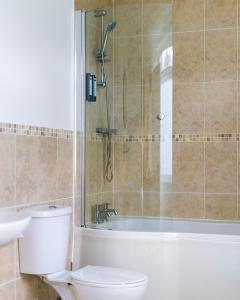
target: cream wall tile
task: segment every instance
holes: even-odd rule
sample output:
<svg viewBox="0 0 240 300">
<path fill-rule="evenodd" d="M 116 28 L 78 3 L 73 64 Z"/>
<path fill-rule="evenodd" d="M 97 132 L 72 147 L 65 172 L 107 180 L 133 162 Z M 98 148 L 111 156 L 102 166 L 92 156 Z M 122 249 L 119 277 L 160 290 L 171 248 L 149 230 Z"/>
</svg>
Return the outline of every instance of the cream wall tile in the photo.
<svg viewBox="0 0 240 300">
<path fill-rule="evenodd" d="M 114 36 L 130 36 L 139 35 L 141 34 L 142 18 L 142 1 L 140 0 L 132 0 L 130 1 L 115 1 L 114 6 L 114 19 L 116 20 L 117 24 L 114 34 L 116 35 Z"/>
<path fill-rule="evenodd" d="M 143 216 L 150 217 L 160 217 L 160 196 L 159 192 L 144 192 L 143 207 Z"/>
<path fill-rule="evenodd" d="M 204 26 L 204 0 L 173 0 L 173 31 L 176 32 L 195 31 L 199 30 L 203 30 Z"/>
<path fill-rule="evenodd" d="M 43 282 L 43 281 L 39 279 L 38 282 L 38 300 L 56 300 L 58 298 L 58 294 L 56 293 L 54 289 L 47 284 Z"/>
<path fill-rule="evenodd" d="M 115 195 L 115 200 L 114 204 L 120 215 L 131 216 L 141 216 L 142 214 L 142 207 L 141 203 L 140 194 L 139 192 L 117 192 Z"/>
<path fill-rule="evenodd" d="M 212 81 L 237 80 L 237 30 L 233 29 L 227 30 L 215 30 L 206 32 L 206 81 Z"/>
<path fill-rule="evenodd" d="M 192 143 L 190 142 L 173 142 L 173 154 L 172 179 L 171 183 L 165 181 L 162 174 L 161 181 L 161 191 L 182 192 L 197 192 L 202 193 L 204 190 L 204 147 L 203 143 L 199 142 Z"/>
<path fill-rule="evenodd" d="M 211 134 L 230 133 L 234 134 L 237 133 L 237 82 L 224 82 L 220 83 L 206 83 L 205 86 L 205 130 L 206 134 Z"/>
<path fill-rule="evenodd" d="M 237 195 L 233 195 L 223 194 L 225 195 L 217 194 L 206 194 L 206 209 L 205 216 L 207 219 L 226 220 L 233 220 L 237 219 Z"/>
<path fill-rule="evenodd" d="M 176 193 L 178 194 L 161 194 L 160 197 L 160 207 L 161 217 L 180 218 L 188 218 L 199 219 L 204 217 L 204 195 L 202 194 L 193 194 L 189 193 L 185 194 L 181 193 Z"/>
<path fill-rule="evenodd" d="M 88 0 L 88 10 L 92 10 L 95 9 L 100 8 L 100 9 L 104 7 L 111 7 L 112 5 L 112 0 Z"/>
<path fill-rule="evenodd" d="M 237 4 L 238 0 L 206 0 L 206 12 L 205 19 L 206 17 L 205 23 L 206 29 L 217 28 L 222 28 L 233 27 L 237 26 Z"/>
<path fill-rule="evenodd" d="M 206 193 L 236 193 L 237 191 L 237 143 L 233 142 L 214 142 L 212 143 L 207 143 L 206 146 Z"/>
<path fill-rule="evenodd" d="M 194 82 L 203 81 L 204 77 L 204 32 L 193 32 L 195 33 L 174 34 L 173 39 L 174 67 L 173 65 L 174 82 Z"/>
<path fill-rule="evenodd" d="M 40 201 L 44 201 L 56 199 L 57 195 L 57 138 L 39 138 L 39 147 L 38 154 L 39 156 L 38 161 L 39 165 L 38 182 L 38 193 Z"/>
<path fill-rule="evenodd" d="M 73 147 L 72 140 L 60 139 L 58 139 L 58 180 L 57 184 L 58 198 L 64 198 L 71 197 L 72 195 L 72 175 L 73 151 Z"/>
<path fill-rule="evenodd" d="M 38 299 L 38 278 L 34 276 L 28 276 L 24 275 L 22 278 L 17 280 L 16 285 L 16 299 L 23 300 L 31 300 Z"/>
<path fill-rule="evenodd" d="M 0 207 L 14 206 L 15 204 L 15 144 L 15 136 L 13 135 L 1 134 L 0 137 L 0 154 L 1 152 L 0 161 Z"/>
<path fill-rule="evenodd" d="M 87 10 L 88 8 L 88 0 L 75 0 L 75 10 Z"/>
<path fill-rule="evenodd" d="M 18 205 L 25 204 L 33 203 L 38 201 L 38 160 L 39 138 L 37 137 L 21 136 L 17 136 L 16 139 L 16 202 Z"/>
<path fill-rule="evenodd" d="M 188 84 L 174 85 L 173 92 L 173 129 L 174 133 L 195 134 L 203 134 L 204 130 L 204 89 L 202 83 L 196 84 Z"/>
<path fill-rule="evenodd" d="M 15 245 L 14 243 L 10 243 L 10 244 L 3 246 L 0 247 L 0 266 L 1 264 L 0 273 L 0 284 L 2 284 L 11 280 L 15 279 Z M 0 298 L 1 300 L 1 296 Z"/>
<path fill-rule="evenodd" d="M 116 143 L 114 149 L 114 159 L 115 159 L 114 163 L 115 169 L 114 173 L 115 175 L 114 187 L 115 191 L 139 191 L 142 186 L 142 151 L 140 143 Z"/>
<path fill-rule="evenodd" d="M 102 160 L 101 158 L 102 164 L 102 175 L 101 173 L 102 184 L 101 191 L 104 192 L 112 192 L 113 190 L 113 180 L 110 182 L 107 180 L 105 172 L 105 168 L 107 163 L 107 152 L 108 142 L 107 137 L 105 137 L 103 142 L 101 146 L 102 146 L 102 150 L 101 155 L 102 153 Z M 114 151 L 114 144 L 112 141 L 111 146 L 111 152 L 113 155 Z M 113 164 L 114 159 L 111 156 L 111 163 Z M 112 164 L 112 169 L 114 173 L 114 167 Z"/>
<path fill-rule="evenodd" d="M 172 32 L 172 6 L 171 1 L 148 1 L 144 0 L 143 3 L 143 20 L 142 18 L 143 26 L 143 34 L 149 35 L 152 34 L 157 34 L 167 32 Z"/>
<path fill-rule="evenodd" d="M 146 142 L 145 144 L 144 142 L 143 153 L 143 190 L 146 191 L 159 191 L 160 189 L 160 145 L 157 141 L 152 143 Z"/>
<path fill-rule="evenodd" d="M 0 287 L 0 300 L 15 300 L 15 283 L 13 282 L 8 284 L 7 284 Z"/>
<path fill-rule="evenodd" d="M 122 85 L 124 78 L 125 76 L 129 85 L 138 85 L 142 83 L 142 43 L 140 37 L 133 38 L 123 38 L 115 39 L 114 46 L 114 85 Z"/>
</svg>

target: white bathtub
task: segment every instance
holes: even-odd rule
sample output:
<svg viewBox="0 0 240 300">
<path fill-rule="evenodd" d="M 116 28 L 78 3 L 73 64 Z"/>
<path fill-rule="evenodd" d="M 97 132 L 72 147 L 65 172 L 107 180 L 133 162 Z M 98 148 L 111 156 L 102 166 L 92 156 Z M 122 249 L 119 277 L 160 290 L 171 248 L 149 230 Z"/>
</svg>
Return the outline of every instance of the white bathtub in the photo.
<svg viewBox="0 0 240 300">
<path fill-rule="evenodd" d="M 149 284 L 144 300 L 240 300 L 240 223 L 192 221 L 176 221 L 147 218 L 119 218 L 97 226 L 100 229 L 87 228 L 79 229 L 81 252 L 80 266 L 91 264 L 120 267 L 145 272 L 149 278 Z"/>
</svg>

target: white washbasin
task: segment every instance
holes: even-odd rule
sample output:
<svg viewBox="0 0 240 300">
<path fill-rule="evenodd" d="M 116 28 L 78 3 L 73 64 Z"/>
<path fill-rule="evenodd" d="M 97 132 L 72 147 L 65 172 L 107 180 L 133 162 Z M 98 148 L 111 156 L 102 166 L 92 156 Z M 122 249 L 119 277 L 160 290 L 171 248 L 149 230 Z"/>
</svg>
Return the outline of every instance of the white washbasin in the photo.
<svg viewBox="0 0 240 300">
<path fill-rule="evenodd" d="M 21 212 L 19 212 L 8 210 L 2 210 L 4 211 L 0 211 L 0 246 L 8 243 L 19 238 L 20 237 L 22 237 L 22 235 L 30 223 L 31 221 L 31 217 Z"/>
</svg>

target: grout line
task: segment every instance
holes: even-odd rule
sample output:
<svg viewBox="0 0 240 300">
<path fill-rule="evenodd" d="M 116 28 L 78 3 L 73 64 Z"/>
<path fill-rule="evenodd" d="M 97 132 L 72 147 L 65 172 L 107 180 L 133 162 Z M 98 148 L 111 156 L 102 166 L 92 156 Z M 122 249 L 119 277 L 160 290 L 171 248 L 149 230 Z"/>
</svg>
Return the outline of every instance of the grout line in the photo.
<svg viewBox="0 0 240 300">
<path fill-rule="evenodd" d="M 239 133 L 239 123 L 238 119 L 239 113 L 239 86 L 238 82 L 239 78 L 239 56 L 238 52 L 239 38 L 239 22 L 238 15 L 239 5 L 239 1 L 237 0 L 237 13 L 236 11 L 237 17 L 237 88 L 236 86 L 237 90 L 236 108 L 237 112 L 237 133 Z M 239 179 L 239 143 L 237 140 L 237 219 L 239 216 L 239 210 L 238 197 L 239 189 L 238 185 Z"/>
<path fill-rule="evenodd" d="M 203 124 L 204 136 L 206 133 L 206 116 L 205 118 L 206 110 L 206 30 L 205 32 L 206 26 L 206 1 L 204 0 L 204 74 L 203 93 Z M 203 145 L 204 147 L 203 152 L 204 150 L 203 155 L 204 162 L 203 164 L 204 172 L 203 177 L 204 175 L 204 183 L 203 190 L 204 188 L 203 203 L 203 210 L 204 208 L 203 214 L 203 218 L 206 218 L 206 142 L 204 141 Z"/>
</svg>

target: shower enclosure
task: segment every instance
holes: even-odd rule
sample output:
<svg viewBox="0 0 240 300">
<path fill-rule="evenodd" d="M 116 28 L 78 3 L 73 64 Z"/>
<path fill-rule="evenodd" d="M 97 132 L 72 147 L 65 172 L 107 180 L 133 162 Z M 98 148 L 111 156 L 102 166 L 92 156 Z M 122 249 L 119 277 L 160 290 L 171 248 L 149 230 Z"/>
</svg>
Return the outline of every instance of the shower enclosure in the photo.
<svg viewBox="0 0 240 300">
<path fill-rule="evenodd" d="M 209 299 L 214 300 L 239 299 L 240 293 L 238 281 L 240 266 L 239 254 L 240 249 L 239 200 L 239 159 L 238 98 L 239 94 L 236 27 L 229 27 L 227 34 L 225 24 L 212 24 L 217 17 L 209 17 L 212 12 L 216 13 L 219 8 L 208 7 L 210 1 L 168 0 L 104 0 L 88 6 L 86 12 L 76 11 L 76 110 L 75 159 L 76 163 L 75 178 L 75 220 L 77 236 L 75 240 L 75 267 L 91 264 L 122 267 L 144 272 L 150 277 L 146 300 L 168 299 L 175 300 Z M 96 101 L 86 101 L 86 73 L 96 78 Z M 223 45 L 228 45 L 228 51 L 221 51 Z M 234 12 L 228 19 L 233 18 Z"/>
</svg>

